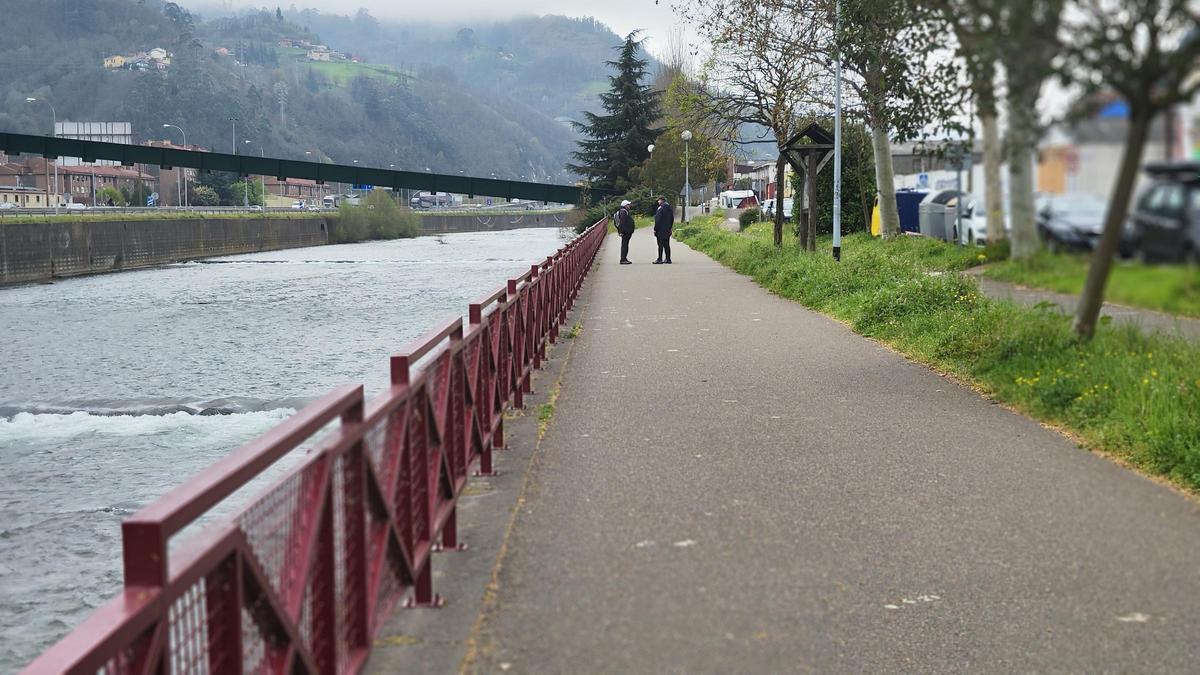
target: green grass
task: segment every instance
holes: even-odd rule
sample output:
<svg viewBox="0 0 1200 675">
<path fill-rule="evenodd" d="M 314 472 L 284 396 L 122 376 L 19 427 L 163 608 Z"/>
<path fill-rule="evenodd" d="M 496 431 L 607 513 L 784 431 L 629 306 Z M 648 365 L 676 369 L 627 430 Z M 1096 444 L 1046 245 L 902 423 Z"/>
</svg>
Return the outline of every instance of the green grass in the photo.
<svg viewBox="0 0 1200 675">
<path fill-rule="evenodd" d="M 710 218 L 676 229 L 679 239 L 737 271 L 750 276 L 767 289 L 848 323 L 860 334 L 880 340 L 910 357 L 970 383 L 995 399 L 1077 435 L 1087 446 L 1108 452 L 1152 474 L 1162 475 L 1192 491 L 1200 490 L 1200 346 L 1181 339 L 1143 333 L 1132 326 L 1102 325 L 1093 341 L 1080 343 L 1070 329 L 1069 318 L 1057 312 L 1023 307 L 982 296 L 974 279 L 947 271 L 978 264 L 980 252 L 916 238 L 885 242 L 860 234 L 844 238 L 842 264 L 835 263 L 827 253 L 812 255 L 799 252 L 790 234 L 781 250 L 771 245 L 769 225 L 759 224 L 740 234 L 720 230 L 716 219 Z M 829 239 L 820 242 L 827 252 Z"/>
<path fill-rule="evenodd" d="M 1194 317 L 1200 317 L 1200 267 L 1175 265 L 1150 265 L 1120 262 L 1113 266 L 1106 290 L 1106 299 L 1116 303 Z M 1088 260 L 1087 256 L 1068 254 L 1054 254 L 1044 251 L 1032 259 L 1020 262 L 1006 261 L 988 269 L 984 276 L 997 280 L 1070 294 L 1080 294 L 1086 278 Z"/>
<path fill-rule="evenodd" d="M 386 66 L 377 64 L 355 63 L 347 61 L 315 62 L 306 61 L 301 64 L 324 74 L 330 82 L 338 86 L 346 86 L 355 78 L 361 76 L 388 78 L 394 81 L 406 76 L 396 69 Z"/>
</svg>

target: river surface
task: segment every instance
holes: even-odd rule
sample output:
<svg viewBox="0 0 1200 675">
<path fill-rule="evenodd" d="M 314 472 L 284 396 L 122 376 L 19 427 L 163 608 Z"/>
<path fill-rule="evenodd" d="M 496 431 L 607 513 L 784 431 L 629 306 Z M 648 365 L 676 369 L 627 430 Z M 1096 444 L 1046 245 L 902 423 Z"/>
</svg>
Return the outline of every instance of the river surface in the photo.
<svg viewBox="0 0 1200 675">
<path fill-rule="evenodd" d="M 119 590 L 121 581 L 119 521 L 245 441 L 274 425 L 307 401 L 341 384 L 364 383 L 369 396 L 387 387 L 389 354 L 443 319 L 465 313 L 468 301 L 499 286 L 559 248 L 571 235 L 562 229 L 529 229 L 341 245 L 228 257 L 153 269 L 0 290 L 0 331 L 4 348 L 0 382 L 0 673 L 19 669 Z"/>
</svg>

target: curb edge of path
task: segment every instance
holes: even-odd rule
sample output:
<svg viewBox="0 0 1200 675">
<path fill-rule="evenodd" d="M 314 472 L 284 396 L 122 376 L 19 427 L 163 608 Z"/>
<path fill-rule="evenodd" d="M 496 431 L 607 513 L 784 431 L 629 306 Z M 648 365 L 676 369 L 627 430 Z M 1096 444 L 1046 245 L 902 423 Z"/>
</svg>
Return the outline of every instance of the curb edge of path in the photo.
<svg viewBox="0 0 1200 675">
<path fill-rule="evenodd" d="M 536 439 L 523 471 L 521 486 L 518 492 L 486 585 L 476 618 L 471 627 L 466 643 L 466 651 L 456 670 L 459 674 L 474 672 L 477 661 L 489 651 L 489 645 L 483 643 L 483 633 L 489 615 L 497 605 L 500 587 L 500 575 L 508 555 L 510 541 L 526 499 L 531 476 L 540 458 L 544 433 Z M 548 383 L 547 392 L 561 391 L 562 382 L 578 340 L 578 336 L 571 338 L 556 372 L 554 380 Z M 577 310 L 583 305 L 582 293 L 575 302 Z M 547 425 L 554 423 L 553 415 Z M 578 320 L 582 330 L 582 316 Z"/>
</svg>

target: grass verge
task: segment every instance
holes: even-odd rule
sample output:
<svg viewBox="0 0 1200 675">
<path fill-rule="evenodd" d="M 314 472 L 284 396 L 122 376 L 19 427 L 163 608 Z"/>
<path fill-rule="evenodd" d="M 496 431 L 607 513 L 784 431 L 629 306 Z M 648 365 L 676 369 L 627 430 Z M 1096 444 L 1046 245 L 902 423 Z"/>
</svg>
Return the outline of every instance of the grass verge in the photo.
<svg viewBox="0 0 1200 675">
<path fill-rule="evenodd" d="M 1112 302 L 1193 317 L 1200 317 L 1200 268 L 1183 265 L 1148 265 L 1137 263 L 1118 263 L 1113 267 L 1106 291 L 1106 297 Z M 1019 262 L 1005 261 L 987 269 L 985 276 L 996 280 L 1071 294 L 1080 294 L 1087 275 L 1088 256 L 1074 254 L 1055 254 L 1044 251 L 1031 259 Z"/>
<path fill-rule="evenodd" d="M 790 236 L 781 250 L 771 245 L 769 225 L 756 225 L 741 234 L 720 230 L 716 219 L 704 219 L 676 229 L 677 238 L 776 293 L 844 321 L 862 335 L 877 339 L 913 358 L 970 383 L 988 395 L 1045 422 L 1064 428 L 1092 448 L 1101 449 L 1152 474 L 1164 476 L 1189 490 L 1200 491 L 1200 347 L 1181 339 L 1143 333 L 1132 326 L 1104 324 L 1091 342 L 1079 343 L 1070 329 L 1069 318 L 1057 312 L 1023 307 L 982 296 L 973 278 L 946 272 L 984 262 L 987 254 L 914 237 L 887 243 L 861 234 L 844 238 L 842 264 L 835 263 L 830 256 L 801 254 Z"/>
</svg>

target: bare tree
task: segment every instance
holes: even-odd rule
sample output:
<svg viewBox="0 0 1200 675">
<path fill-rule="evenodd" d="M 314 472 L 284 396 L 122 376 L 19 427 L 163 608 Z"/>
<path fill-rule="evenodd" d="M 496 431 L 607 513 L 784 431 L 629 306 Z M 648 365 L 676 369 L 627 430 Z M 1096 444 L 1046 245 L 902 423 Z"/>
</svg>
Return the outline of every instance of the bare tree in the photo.
<svg viewBox="0 0 1200 675">
<path fill-rule="evenodd" d="M 1085 340 L 1094 335 L 1114 254 L 1119 241 L 1152 118 L 1176 103 L 1191 99 L 1200 89 L 1200 16 L 1195 3 L 1188 0 L 1080 0 L 1065 24 L 1065 72 L 1087 89 L 1111 88 L 1121 95 L 1129 105 L 1130 117 L 1122 158 L 1108 207 L 1102 236 L 1094 252 L 1073 326 L 1076 333 Z"/>
<path fill-rule="evenodd" d="M 828 23 L 835 24 L 835 10 L 840 9 L 840 26 L 831 59 L 839 55 L 850 76 L 845 79 L 846 84 L 861 103 L 857 110 L 871 131 L 882 234 L 885 239 L 898 236 L 900 231 L 891 148 L 891 140 L 910 140 L 954 125 L 953 118 L 961 108 L 961 95 L 958 85 L 957 65 L 942 48 L 941 23 L 933 5 L 917 0 L 831 0 L 823 0 Z"/>
<path fill-rule="evenodd" d="M 799 118 L 812 106 L 813 94 L 830 75 L 827 65 L 813 55 L 826 52 L 830 34 L 819 13 L 804 0 L 790 2 L 742 0 L 700 0 L 676 6 L 711 44 L 712 54 L 703 67 L 687 113 L 713 130 L 712 137 L 732 146 L 740 146 L 764 140 L 743 137 L 746 125 L 759 125 L 768 129 L 780 149 L 798 130 Z M 785 160 L 781 151 L 776 163 L 776 193 L 780 206 L 775 211 L 774 243 L 782 246 Z"/>
</svg>

